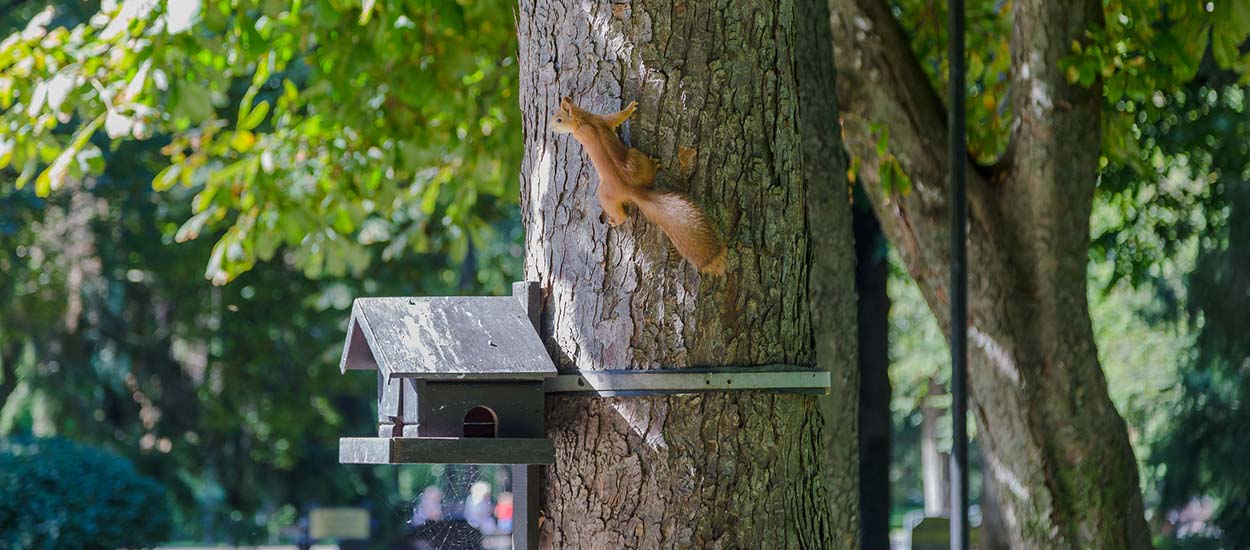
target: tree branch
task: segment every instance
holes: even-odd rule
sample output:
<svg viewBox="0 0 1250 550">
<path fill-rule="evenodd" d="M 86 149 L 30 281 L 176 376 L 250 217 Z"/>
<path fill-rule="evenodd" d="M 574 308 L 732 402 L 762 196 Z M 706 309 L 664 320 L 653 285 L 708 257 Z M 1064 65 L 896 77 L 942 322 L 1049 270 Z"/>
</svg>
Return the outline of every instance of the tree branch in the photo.
<svg viewBox="0 0 1250 550">
<path fill-rule="evenodd" d="M 847 148 L 861 162 L 857 174 L 891 243 L 896 247 L 934 312 L 943 310 L 948 305 L 947 284 L 949 234 L 948 219 L 946 151 L 948 146 L 947 111 L 912 50 L 903 30 L 883 0 L 831 0 L 840 105 Z M 967 161 L 971 255 L 974 266 L 1005 267 L 1006 257 L 996 249 L 992 235 L 1000 217 L 990 183 L 969 157 Z M 910 180 L 910 190 L 896 194 L 880 185 L 882 160 L 877 144 L 883 133 L 888 133 L 887 149 Z M 948 320 L 938 315 L 941 326 L 946 331 Z"/>
<path fill-rule="evenodd" d="M 1096 180 L 1101 149 L 1101 86 L 1098 81 L 1088 88 L 1069 83 L 1061 61 L 1071 55 L 1073 43 L 1082 39 L 1086 31 L 1101 21 L 1101 3 L 1096 0 L 1057 2 L 1050 0 L 1019 0 L 1013 7 L 1011 98 L 1012 110 L 1016 118 L 1008 157 L 1003 164 L 1003 177 L 1013 183 L 1013 192 L 1005 197 L 1004 208 L 1013 219 L 1026 220 L 1012 242 L 1034 255 L 1034 260 L 1044 262 L 1076 257 L 1084 267 L 1088 240 L 1089 214 Z"/>
</svg>

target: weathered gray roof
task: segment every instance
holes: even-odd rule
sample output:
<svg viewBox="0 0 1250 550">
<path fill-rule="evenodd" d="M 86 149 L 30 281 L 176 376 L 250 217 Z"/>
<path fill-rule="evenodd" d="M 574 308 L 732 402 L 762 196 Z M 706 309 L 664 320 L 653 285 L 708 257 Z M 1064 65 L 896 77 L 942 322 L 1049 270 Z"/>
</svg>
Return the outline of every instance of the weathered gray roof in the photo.
<svg viewBox="0 0 1250 550">
<path fill-rule="evenodd" d="M 548 353 L 518 299 L 513 297 L 417 297 L 413 298 L 359 298 L 354 301 L 340 369 L 379 369 L 388 377 L 439 379 L 480 379 L 485 378 L 538 379 L 555 375 L 556 371 Z"/>
</svg>

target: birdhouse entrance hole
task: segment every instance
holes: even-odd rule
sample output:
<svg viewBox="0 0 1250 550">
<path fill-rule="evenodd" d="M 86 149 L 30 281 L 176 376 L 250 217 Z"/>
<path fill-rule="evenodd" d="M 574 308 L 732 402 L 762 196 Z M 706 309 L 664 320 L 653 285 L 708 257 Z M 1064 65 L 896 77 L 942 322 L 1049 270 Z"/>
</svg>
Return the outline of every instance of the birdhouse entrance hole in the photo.
<svg viewBox="0 0 1250 550">
<path fill-rule="evenodd" d="M 476 406 L 468 411 L 464 417 L 463 430 L 463 437 L 468 438 L 493 438 L 497 437 L 497 417 L 494 411 L 487 407 L 481 406 Z"/>
</svg>

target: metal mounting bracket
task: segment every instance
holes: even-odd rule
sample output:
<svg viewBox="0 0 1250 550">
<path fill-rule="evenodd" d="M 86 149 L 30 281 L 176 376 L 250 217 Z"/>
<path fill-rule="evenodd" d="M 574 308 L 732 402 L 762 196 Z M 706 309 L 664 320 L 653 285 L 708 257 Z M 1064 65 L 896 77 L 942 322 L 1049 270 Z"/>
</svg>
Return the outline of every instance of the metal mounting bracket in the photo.
<svg viewBox="0 0 1250 550">
<path fill-rule="evenodd" d="M 669 368 L 642 370 L 562 370 L 557 376 L 545 379 L 545 392 L 550 396 L 619 397 L 739 391 L 760 391 L 789 394 L 828 395 L 831 384 L 831 377 L 829 371 L 795 365 L 765 365 L 750 367 L 715 367 Z"/>
</svg>

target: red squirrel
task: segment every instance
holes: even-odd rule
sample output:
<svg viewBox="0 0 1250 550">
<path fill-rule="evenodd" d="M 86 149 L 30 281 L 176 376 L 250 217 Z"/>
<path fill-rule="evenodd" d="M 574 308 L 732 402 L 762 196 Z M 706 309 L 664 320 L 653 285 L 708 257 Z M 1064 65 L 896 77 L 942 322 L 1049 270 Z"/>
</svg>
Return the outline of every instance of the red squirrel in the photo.
<svg viewBox="0 0 1250 550">
<path fill-rule="evenodd" d="M 623 111 L 600 115 L 581 110 L 568 96 L 560 100 L 560 110 L 550 123 L 557 134 L 571 134 L 587 152 L 599 177 L 598 198 L 611 226 L 618 226 L 626 221 L 625 205 L 632 204 L 650 221 L 659 227 L 668 237 L 680 254 L 704 273 L 721 275 L 725 268 L 725 249 L 702 211 L 683 194 L 649 189 L 655 180 L 657 162 L 636 148 L 627 147 L 616 133 L 616 128 L 625 122 L 637 110 L 637 102 L 631 102 Z"/>
</svg>

